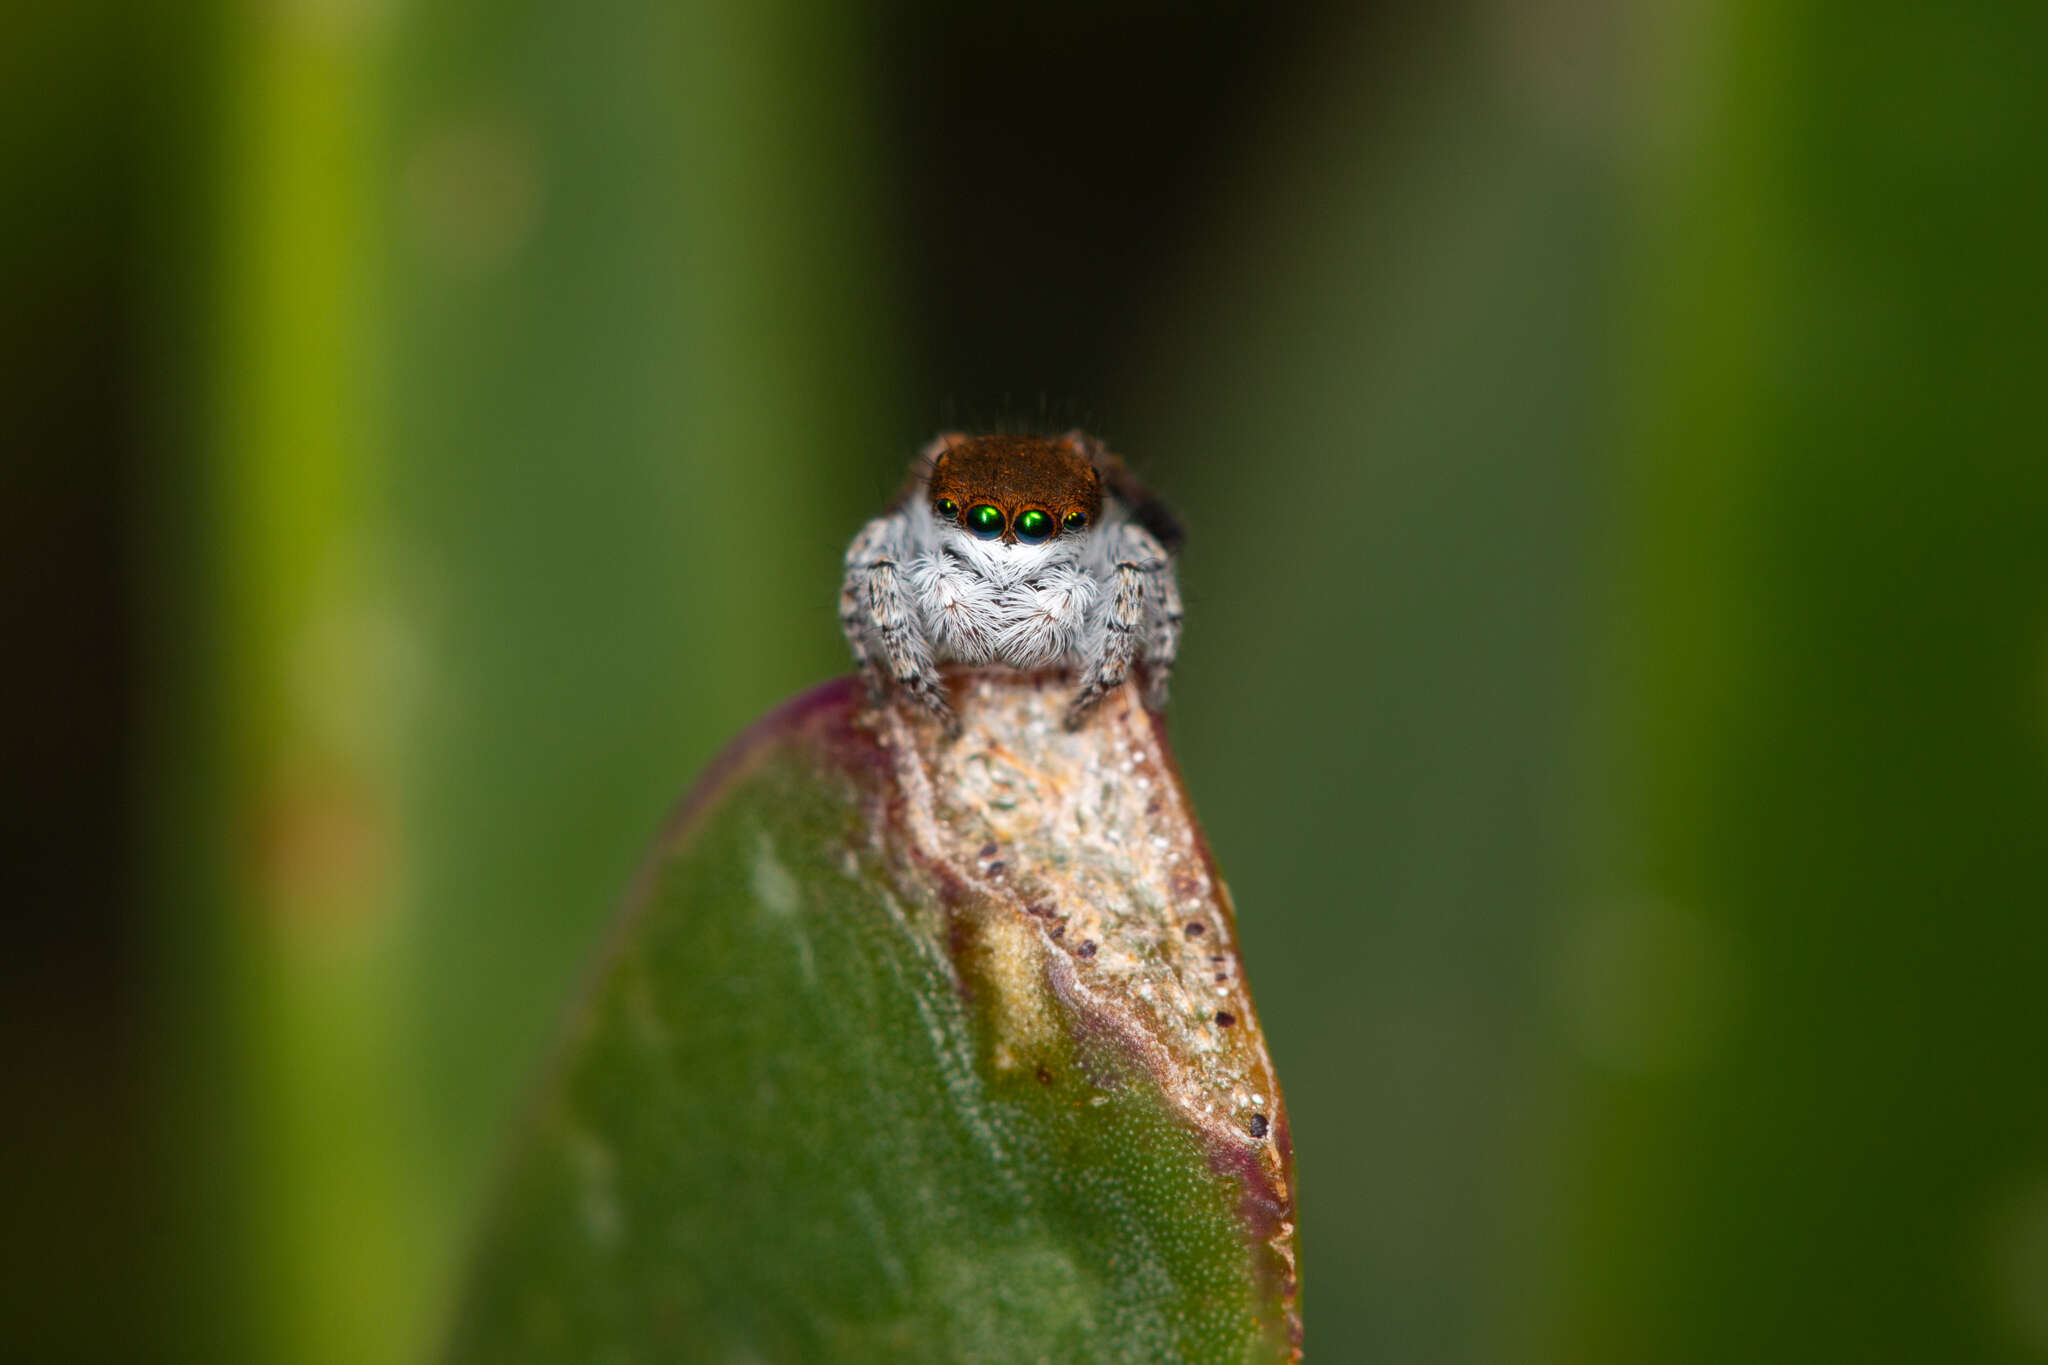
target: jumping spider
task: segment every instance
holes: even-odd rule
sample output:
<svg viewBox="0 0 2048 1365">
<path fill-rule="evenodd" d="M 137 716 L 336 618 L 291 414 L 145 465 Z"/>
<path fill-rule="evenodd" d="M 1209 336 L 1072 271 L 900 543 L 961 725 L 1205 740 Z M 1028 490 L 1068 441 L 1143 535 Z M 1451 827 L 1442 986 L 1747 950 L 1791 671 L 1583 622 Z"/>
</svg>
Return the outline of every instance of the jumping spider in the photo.
<svg viewBox="0 0 2048 1365">
<path fill-rule="evenodd" d="M 940 662 L 998 663 L 1025 670 L 1067 665 L 1077 668 L 1078 686 L 1065 714 L 1068 728 L 1077 728 L 1100 699 L 1123 683 L 1134 661 L 1143 661 L 1146 706 L 1162 708 L 1179 636 L 1182 609 L 1173 566 L 1181 535 L 1175 520 L 1102 443 L 1075 431 L 1060 437 L 943 434 L 922 453 L 895 507 L 865 525 L 849 547 L 839 610 L 847 640 L 877 702 L 892 681 L 957 735 L 960 724 L 942 689 Z"/>
</svg>

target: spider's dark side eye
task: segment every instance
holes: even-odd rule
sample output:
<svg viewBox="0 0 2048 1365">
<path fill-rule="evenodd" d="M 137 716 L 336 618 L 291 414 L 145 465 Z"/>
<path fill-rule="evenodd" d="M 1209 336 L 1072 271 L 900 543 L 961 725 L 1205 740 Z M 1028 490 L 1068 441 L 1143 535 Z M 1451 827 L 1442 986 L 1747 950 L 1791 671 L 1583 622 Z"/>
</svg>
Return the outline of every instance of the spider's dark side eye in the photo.
<svg viewBox="0 0 2048 1365">
<path fill-rule="evenodd" d="M 1064 528 L 1069 531 L 1078 532 L 1086 527 L 1088 519 L 1086 515 L 1079 511 L 1071 511 L 1066 514 L 1063 522 Z"/>
<path fill-rule="evenodd" d="M 1042 541 L 1054 531 L 1053 518 L 1046 512 L 1036 509 L 1028 509 L 1019 513 L 1015 521 L 1016 534 L 1022 540 L 1029 542 Z"/>
<path fill-rule="evenodd" d="M 951 519 L 957 515 L 958 507 L 952 499 L 940 498 L 934 504 L 934 510 L 939 517 Z"/>
<path fill-rule="evenodd" d="M 999 508 L 986 504 L 969 507 L 966 517 L 967 527 L 979 538 L 992 539 L 1002 535 L 1006 519 Z"/>
</svg>

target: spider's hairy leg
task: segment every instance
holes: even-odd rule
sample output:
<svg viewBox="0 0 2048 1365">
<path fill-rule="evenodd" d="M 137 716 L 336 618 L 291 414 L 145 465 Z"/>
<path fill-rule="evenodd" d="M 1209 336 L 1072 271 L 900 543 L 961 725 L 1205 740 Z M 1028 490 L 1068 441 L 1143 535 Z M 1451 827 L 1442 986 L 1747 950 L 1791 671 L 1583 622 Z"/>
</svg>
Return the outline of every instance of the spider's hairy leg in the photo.
<svg viewBox="0 0 2048 1365">
<path fill-rule="evenodd" d="M 877 544 L 886 537 L 889 518 L 879 518 L 866 524 L 849 547 L 839 600 L 839 616 L 842 630 L 872 703 L 880 704 L 886 693 L 886 677 L 877 662 L 869 643 L 868 619 L 865 605 L 868 563 L 874 556 Z"/>
<path fill-rule="evenodd" d="M 1068 729 L 1078 728 L 1101 699 L 1125 681 L 1147 620 L 1149 586 L 1171 567 L 1164 550 L 1148 532 L 1131 522 L 1117 528 L 1109 548 L 1113 575 L 1112 587 L 1097 655 L 1084 666 L 1081 683 L 1064 717 Z"/>
<path fill-rule="evenodd" d="M 909 545 L 908 524 L 902 512 L 869 521 L 848 549 L 841 601 L 842 626 L 872 694 L 880 701 L 889 678 L 938 718 L 949 734 L 958 734 L 959 721 L 945 697 L 936 664 L 898 572 L 899 563 Z"/>
<path fill-rule="evenodd" d="M 1157 608 L 1157 616 L 1146 636 L 1143 654 L 1145 665 L 1145 704 L 1153 711 L 1163 710 L 1167 700 L 1169 679 L 1176 657 L 1182 617 L 1182 604 L 1173 566 L 1162 558 L 1161 567 L 1150 575 L 1151 597 Z"/>
</svg>

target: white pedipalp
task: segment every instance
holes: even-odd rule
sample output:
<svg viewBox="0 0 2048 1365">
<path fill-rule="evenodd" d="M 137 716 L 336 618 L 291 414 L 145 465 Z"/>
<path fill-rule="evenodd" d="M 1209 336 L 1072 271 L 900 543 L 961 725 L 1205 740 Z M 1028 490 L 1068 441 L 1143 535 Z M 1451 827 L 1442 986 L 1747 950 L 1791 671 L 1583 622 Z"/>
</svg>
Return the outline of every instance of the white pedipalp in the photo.
<svg viewBox="0 0 2048 1365">
<path fill-rule="evenodd" d="M 1092 581 L 1075 567 L 1059 566 L 1033 582 L 1017 585 L 1004 593 L 998 606 L 998 627 L 1001 655 L 1017 667 L 1032 668 L 1052 665 L 1079 654 L 1089 609 L 1096 595 Z"/>
<path fill-rule="evenodd" d="M 941 657 L 979 664 L 996 658 L 1000 643 L 997 605 L 1000 592 L 993 584 L 942 552 L 921 553 L 912 563 L 910 578 L 915 599 L 923 615 L 927 633 Z"/>
</svg>

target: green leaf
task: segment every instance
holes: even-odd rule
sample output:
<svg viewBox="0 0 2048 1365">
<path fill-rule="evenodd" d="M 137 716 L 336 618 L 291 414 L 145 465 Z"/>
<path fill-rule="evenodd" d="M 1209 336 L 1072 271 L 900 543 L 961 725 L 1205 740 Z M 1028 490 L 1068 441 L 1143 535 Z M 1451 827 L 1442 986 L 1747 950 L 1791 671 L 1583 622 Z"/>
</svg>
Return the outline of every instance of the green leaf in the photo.
<svg viewBox="0 0 2048 1365">
<path fill-rule="evenodd" d="M 769 717 L 725 756 L 659 843 L 567 1034 L 484 1231 L 446 1358 L 470 1361 L 1282 1361 L 1299 1358 L 1292 1163 L 1286 1115 L 1238 964 L 1233 908 L 1184 796 L 1161 725 L 1123 691 L 1076 733 L 1059 725 L 1065 690 L 1051 681 L 964 672 L 953 680 L 967 730 L 957 742 L 891 708 L 867 709 L 849 681 L 824 686 Z"/>
</svg>

